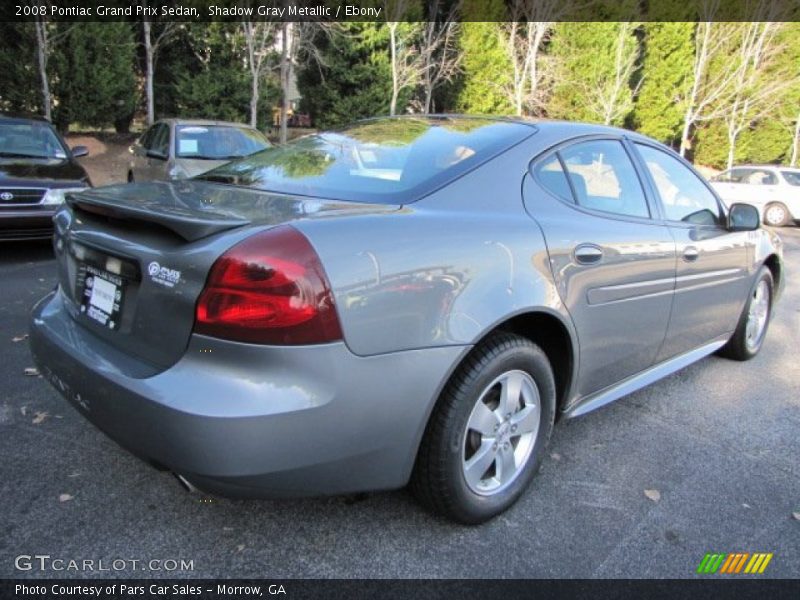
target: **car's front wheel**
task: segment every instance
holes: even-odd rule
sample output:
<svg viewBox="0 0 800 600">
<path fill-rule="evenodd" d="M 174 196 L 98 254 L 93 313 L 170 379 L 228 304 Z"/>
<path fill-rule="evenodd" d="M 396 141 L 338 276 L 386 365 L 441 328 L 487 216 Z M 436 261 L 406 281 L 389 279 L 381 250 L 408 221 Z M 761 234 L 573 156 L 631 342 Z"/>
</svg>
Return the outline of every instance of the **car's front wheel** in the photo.
<svg viewBox="0 0 800 600">
<path fill-rule="evenodd" d="M 430 419 L 419 451 L 411 484 L 412 490 L 420 501 L 432 510 L 462 523 L 474 524 L 488 520 L 505 510 L 517 500 L 538 470 L 553 427 L 556 398 L 554 378 L 548 359 L 540 348 L 525 338 L 503 332 L 493 336 L 474 349 L 448 382 Z"/>
<path fill-rule="evenodd" d="M 766 335 L 771 316 L 772 300 L 774 285 L 772 274 L 766 266 L 762 266 L 759 272 L 735 331 L 732 337 L 720 351 L 720 355 L 737 360 L 748 360 L 754 357 L 760 350 Z"/>
<path fill-rule="evenodd" d="M 788 224 L 790 218 L 790 214 L 786 206 L 778 201 L 767 205 L 764 211 L 764 220 L 765 224 L 775 227 L 782 227 Z"/>
</svg>

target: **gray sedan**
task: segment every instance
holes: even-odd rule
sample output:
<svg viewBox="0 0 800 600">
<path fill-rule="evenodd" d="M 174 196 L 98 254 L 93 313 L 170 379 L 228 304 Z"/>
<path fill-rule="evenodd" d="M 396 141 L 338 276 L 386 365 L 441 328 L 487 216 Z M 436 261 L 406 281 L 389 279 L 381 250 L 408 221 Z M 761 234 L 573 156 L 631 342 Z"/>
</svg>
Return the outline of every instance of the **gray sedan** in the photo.
<svg viewBox="0 0 800 600">
<path fill-rule="evenodd" d="M 638 134 L 595 125 L 444 116 L 374 119 L 312 136 L 235 161 L 191 180 L 100 188 L 72 195 L 54 220 L 60 285 L 34 307 L 30 343 L 41 372 L 79 412 L 127 449 L 208 492 L 241 496 L 295 496 L 410 487 L 425 506 L 460 522 L 477 524 L 505 510 L 521 495 L 539 467 L 556 420 L 585 414 L 715 352 L 740 361 L 754 357 L 761 347 L 784 279 L 780 238 L 759 227 L 757 210 L 748 204 L 725 207 L 704 179 L 670 149 Z"/>
<path fill-rule="evenodd" d="M 260 151 L 271 146 L 265 136 L 253 127 L 237 123 L 218 121 L 178 119 L 163 119 L 153 124 L 129 149 L 132 155 L 127 176 L 128 182 L 183 179 L 198 175 L 228 162 Z"/>
</svg>

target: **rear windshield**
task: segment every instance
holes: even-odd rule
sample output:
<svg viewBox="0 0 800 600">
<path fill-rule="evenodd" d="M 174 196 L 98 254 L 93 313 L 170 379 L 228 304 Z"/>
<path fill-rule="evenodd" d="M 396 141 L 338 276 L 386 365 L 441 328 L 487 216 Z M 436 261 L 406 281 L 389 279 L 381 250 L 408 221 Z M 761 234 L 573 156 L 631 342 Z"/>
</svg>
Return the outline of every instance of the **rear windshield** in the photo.
<svg viewBox="0 0 800 600">
<path fill-rule="evenodd" d="M 201 175 L 198 179 L 253 187 L 276 192 L 355 201 L 385 203 L 405 203 L 413 201 L 479 165 L 534 133 L 536 128 L 525 124 L 484 119 L 448 118 L 429 119 L 419 118 L 389 118 L 362 122 L 340 130 L 303 137 L 280 147 L 272 147 L 252 156 L 232 162 Z"/>
<path fill-rule="evenodd" d="M 221 126 L 199 126 L 186 125 L 177 127 L 175 155 L 179 158 L 188 158 L 202 160 L 223 160 L 243 157 L 262 150 L 269 146 L 269 142 L 259 131 L 243 127 Z"/>
</svg>

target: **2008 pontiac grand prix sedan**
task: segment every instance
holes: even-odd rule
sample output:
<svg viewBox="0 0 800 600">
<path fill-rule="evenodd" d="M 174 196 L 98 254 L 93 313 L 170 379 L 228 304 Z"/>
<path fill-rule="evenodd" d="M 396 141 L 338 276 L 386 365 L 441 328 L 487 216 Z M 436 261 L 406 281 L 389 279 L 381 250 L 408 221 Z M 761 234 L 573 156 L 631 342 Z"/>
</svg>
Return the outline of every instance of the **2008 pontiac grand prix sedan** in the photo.
<svg viewBox="0 0 800 600">
<path fill-rule="evenodd" d="M 190 181 L 105 187 L 71 195 L 54 219 L 59 285 L 33 309 L 31 346 L 41 372 L 86 417 L 125 448 L 210 492 L 249 496 L 328 494 L 411 486 L 422 503 L 460 522 L 477 523 L 500 513 L 520 496 L 537 471 L 557 416 L 580 416 L 717 351 L 739 361 L 753 357 L 762 345 L 783 278 L 780 239 L 759 227 L 757 210 L 745 204 L 725 208 L 704 179 L 670 149 L 635 133 L 592 125 L 444 116 L 375 119 L 297 140 L 230 163 Z"/>
</svg>

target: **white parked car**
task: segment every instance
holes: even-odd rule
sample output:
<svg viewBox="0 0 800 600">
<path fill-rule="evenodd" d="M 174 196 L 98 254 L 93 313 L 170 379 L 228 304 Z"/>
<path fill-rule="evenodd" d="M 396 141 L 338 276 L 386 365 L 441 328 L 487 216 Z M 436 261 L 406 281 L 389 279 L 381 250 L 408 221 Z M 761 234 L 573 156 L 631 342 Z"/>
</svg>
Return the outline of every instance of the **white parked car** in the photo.
<svg viewBox="0 0 800 600">
<path fill-rule="evenodd" d="M 761 166 L 745 165 L 726 170 L 710 180 L 712 185 L 726 204 L 741 203 L 751 204 L 757 208 L 764 223 L 771 226 L 784 226 L 800 220 L 800 169 L 788 168 L 772 165 Z"/>
</svg>

